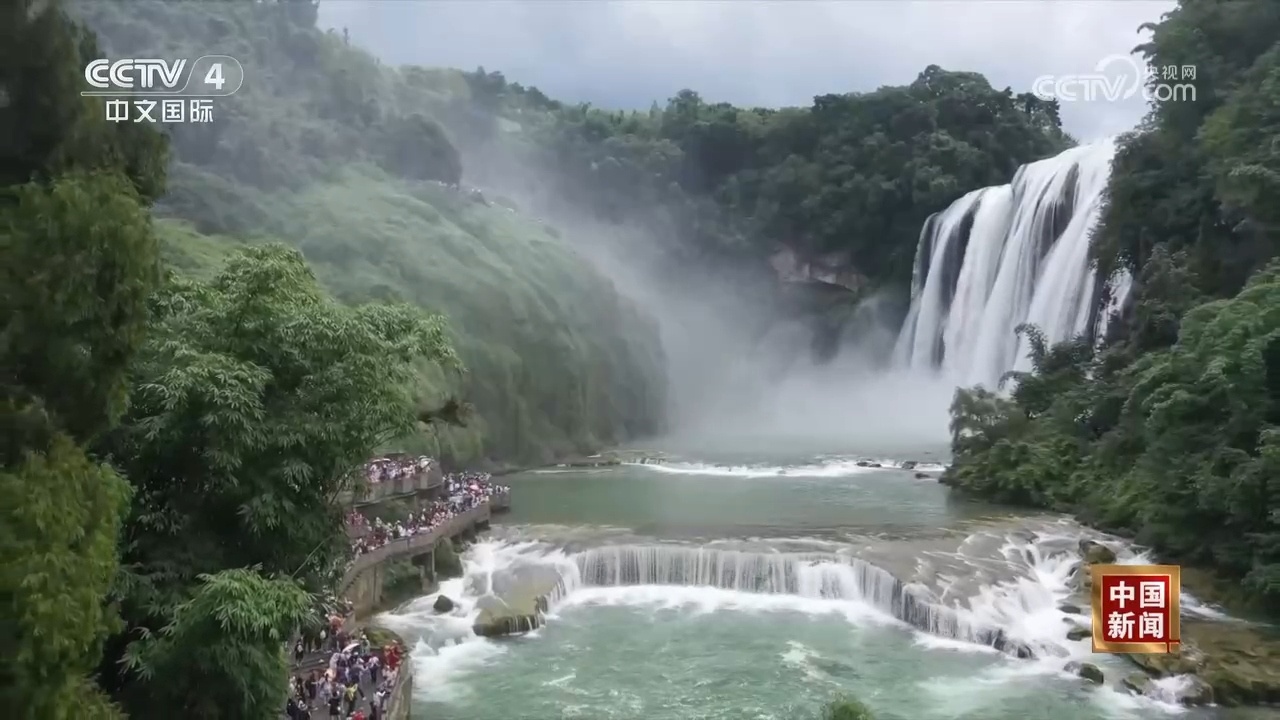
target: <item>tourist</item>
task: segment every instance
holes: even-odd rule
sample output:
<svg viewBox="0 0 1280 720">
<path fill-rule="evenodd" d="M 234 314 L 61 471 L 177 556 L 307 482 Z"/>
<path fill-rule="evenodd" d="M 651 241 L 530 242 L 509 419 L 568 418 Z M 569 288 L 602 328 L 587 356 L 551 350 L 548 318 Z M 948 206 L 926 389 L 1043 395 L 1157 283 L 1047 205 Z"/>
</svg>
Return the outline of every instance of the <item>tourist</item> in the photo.
<svg viewBox="0 0 1280 720">
<path fill-rule="evenodd" d="M 345 689 L 343 695 L 347 705 L 347 715 L 352 714 L 358 701 L 365 696 L 364 691 L 357 682 L 351 682 Z"/>
<path fill-rule="evenodd" d="M 397 540 L 411 538 L 431 531 L 453 518 L 486 502 L 495 494 L 508 492 L 509 488 L 492 484 L 487 473 L 465 472 L 447 475 L 445 479 L 445 499 L 433 501 L 425 507 L 409 513 L 404 519 L 389 523 L 379 518 L 370 521 L 358 512 L 353 512 L 347 516 L 348 527 L 356 531 L 352 546 L 355 556 L 366 554 Z"/>
<path fill-rule="evenodd" d="M 344 717 L 342 711 L 345 703 L 346 717 L 354 717 L 360 700 L 367 697 L 362 685 L 368 683 L 373 693 L 365 720 L 382 720 L 395 684 L 404 649 L 396 643 L 388 644 L 380 652 L 371 651 L 369 639 L 363 631 L 359 632 L 355 645 L 350 645 L 344 615 L 350 613 L 351 603 L 339 600 L 346 612 L 329 612 L 318 634 L 300 637 L 293 648 L 295 664 L 301 664 L 310 648 L 329 652 L 328 667 L 319 675 L 313 669 L 307 679 L 296 678 L 290 700 L 294 709 L 285 711 L 292 719 L 305 710 L 308 699 L 313 706 L 319 696 L 328 707 L 330 718 Z M 408 539 L 431 532 L 458 516 L 487 503 L 496 494 L 509 492 L 509 488 L 491 483 L 489 473 L 463 472 L 445 475 L 443 497 L 412 511 L 397 521 L 387 522 L 380 518 L 371 520 L 354 508 L 345 515 L 346 524 L 352 531 L 352 547 L 355 557 L 375 551 L 396 540 Z M 434 462 L 429 457 L 373 460 L 364 469 L 369 482 L 382 482 L 429 470 Z"/>
</svg>

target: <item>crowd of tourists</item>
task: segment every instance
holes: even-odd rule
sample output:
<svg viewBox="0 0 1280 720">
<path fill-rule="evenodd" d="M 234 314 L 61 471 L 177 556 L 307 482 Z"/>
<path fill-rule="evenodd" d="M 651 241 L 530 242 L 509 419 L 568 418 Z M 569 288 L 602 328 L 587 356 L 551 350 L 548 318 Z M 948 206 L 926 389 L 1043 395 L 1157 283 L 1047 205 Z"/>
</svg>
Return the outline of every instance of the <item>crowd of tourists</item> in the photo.
<svg viewBox="0 0 1280 720">
<path fill-rule="evenodd" d="M 293 650 L 295 674 L 291 680 L 285 716 L 292 720 L 382 720 L 395 684 L 404 650 L 396 644 L 374 649 L 363 631 L 351 638 L 344 630 L 346 612 L 340 607 L 330 614 L 320 631 L 297 640 Z M 478 472 L 462 472 L 445 475 L 441 496 L 426 506 L 408 513 L 401 521 L 387 522 L 380 518 L 370 520 L 356 509 L 350 510 L 346 516 L 348 527 L 356 529 L 354 547 L 357 554 L 369 553 L 395 540 L 407 538 L 434 530 L 449 520 L 488 501 L 495 495 L 509 491 L 509 487 L 492 484 L 490 474 Z M 370 483 L 391 481 L 428 469 L 434 461 L 426 457 L 411 458 L 381 458 L 366 464 L 364 471 Z"/>
<path fill-rule="evenodd" d="M 329 628 L 321 634 L 321 648 L 328 652 L 327 667 L 311 669 L 304 678 L 299 671 L 291 678 L 285 714 L 290 720 L 318 720 L 338 718 L 348 720 L 380 720 L 385 716 L 388 704 L 395 687 L 404 650 L 395 642 L 379 648 L 373 647 L 363 630 L 353 639 L 343 632 L 343 617 L 334 614 L 329 620 Z M 307 642 L 299 639 L 294 648 L 295 668 L 302 666 L 310 649 Z"/>
<path fill-rule="evenodd" d="M 434 501 L 420 509 L 409 512 L 401 521 L 388 522 L 378 518 L 371 521 L 354 509 L 347 516 L 348 524 L 360 531 L 354 542 L 355 554 L 363 554 L 377 549 L 395 540 L 404 539 L 432 531 L 452 518 L 464 513 L 489 500 L 493 495 L 508 491 L 507 487 L 491 483 L 489 473 L 463 472 L 445 476 L 444 497 Z"/>
<path fill-rule="evenodd" d="M 425 471 L 430 467 L 434 460 L 427 456 L 413 457 L 379 458 L 370 461 L 364 465 L 364 474 L 369 483 L 375 483 L 392 481 Z"/>
</svg>

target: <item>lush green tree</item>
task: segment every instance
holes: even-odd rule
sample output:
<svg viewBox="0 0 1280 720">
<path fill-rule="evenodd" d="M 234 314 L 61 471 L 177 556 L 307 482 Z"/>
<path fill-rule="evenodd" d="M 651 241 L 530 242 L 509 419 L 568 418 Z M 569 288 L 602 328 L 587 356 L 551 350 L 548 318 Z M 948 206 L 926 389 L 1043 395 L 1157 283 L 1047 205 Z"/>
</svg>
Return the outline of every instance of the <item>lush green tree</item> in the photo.
<svg viewBox="0 0 1280 720">
<path fill-rule="evenodd" d="M 56 434 L 40 452 L 29 452 L 23 462 L 0 466 L 0 490 L 6 499 L 0 525 L 0 605 L 3 609 L 0 647 L 10 659 L 0 671 L 0 698 L 18 717 L 67 719 L 116 717 L 116 713 L 86 675 L 93 670 L 105 637 L 119 622 L 103 602 L 117 571 L 116 538 L 128 496 L 127 484 L 111 469 L 92 460 L 64 434 Z"/>
<path fill-rule="evenodd" d="M 313 597 L 290 579 L 267 579 L 253 569 L 231 569 L 210 575 L 201 575 L 190 599 L 174 609 L 172 623 L 132 647 L 125 664 L 145 681 L 146 696 L 131 706 L 130 716 L 137 719 L 181 716 L 198 720 L 217 720 L 225 717 L 277 719 L 287 699 L 289 660 L 281 649 L 293 637 L 287 629 L 297 627 L 314 614 Z"/>
<path fill-rule="evenodd" d="M 5 100 L 0 105 L 0 187 L 22 184 L 32 180 L 47 181 L 66 171 L 104 170 L 125 172 L 144 199 L 151 200 L 163 193 L 167 151 L 166 139 L 145 124 L 105 122 L 103 102 L 98 98 L 80 97 L 85 63 L 99 56 L 93 34 L 68 19 L 59 2 L 47 0 L 12 0 L 0 6 L 0 86 Z"/>
<path fill-rule="evenodd" d="M 29 709 L 33 717 L 77 717 L 79 704 L 86 702 L 84 673 L 93 668 L 103 639 L 114 626 L 114 615 L 102 602 L 115 577 L 117 536 L 129 488 L 115 471 L 88 458 L 80 445 L 112 426 L 124 410 L 127 391 L 126 365 L 142 339 L 146 294 L 157 275 L 157 245 L 146 213 L 127 180 L 113 174 L 60 176 L 51 186 L 32 184 L 10 188 L 12 203 L 0 209 L 0 314 L 5 320 L 0 362 L 5 378 L 0 388 L 0 480 L 6 500 L 0 539 L 0 597 L 3 603 L 3 649 L 12 660 L 1 673 L 9 677 L 0 686 L 0 698 L 10 706 Z"/>
<path fill-rule="evenodd" d="M 104 121 L 101 101 L 79 97 L 84 55 L 93 52 L 91 40 L 52 3 L 8 2 L 0 10 L 0 171 L 0 371 L 0 487 L 6 498 L 0 537 L 0 649 L 10 660 L 0 672 L 0 701 L 17 716 L 35 718 L 108 718 L 118 714 L 89 678 L 107 635 L 118 627 L 115 611 L 104 600 L 117 576 L 116 540 L 130 492 L 116 471 L 87 455 L 84 446 L 116 423 L 127 403 L 127 366 L 142 339 L 146 297 L 158 277 L 158 246 L 143 202 L 163 187 L 164 138 L 148 129 L 113 127 Z"/>
<path fill-rule="evenodd" d="M 212 716 L 232 698 L 241 697 L 255 709 L 243 717 L 263 717 L 261 708 L 277 708 L 284 682 L 281 640 L 299 623 L 299 594 L 326 592 L 349 553 L 336 496 L 359 480 L 354 472 L 381 443 L 412 431 L 421 409 L 413 392 L 415 362 L 426 359 L 445 365 L 457 364 L 442 319 L 403 305 L 344 306 L 325 294 L 299 252 L 280 245 L 250 248 L 232 257 L 221 272 L 206 282 L 173 277 L 152 299 L 149 336 L 132 367 L 133 393 L 127 416 L 99 447 L 132 480 L 136 495 L 123 535 L 120 606 L 128 626 L 112 649 L 136 660 L 132 671 L 111 681 L 134 717 Z M 189 644 L 171 639 L 220 633 L 222 640 Z M 212 668 L 236 656 L 247 666 L 212 674 Z M 261 577 L 226 573 L 253 566 Z M 242 620 L 257 614 L 263 621 Z"/>
</svg>

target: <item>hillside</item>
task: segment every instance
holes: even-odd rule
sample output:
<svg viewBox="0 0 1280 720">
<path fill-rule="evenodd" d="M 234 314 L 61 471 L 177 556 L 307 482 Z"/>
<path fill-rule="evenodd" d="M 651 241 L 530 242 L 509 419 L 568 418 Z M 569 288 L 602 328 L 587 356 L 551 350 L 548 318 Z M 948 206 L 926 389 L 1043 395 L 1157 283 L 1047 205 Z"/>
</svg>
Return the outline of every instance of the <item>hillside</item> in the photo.
<svg viewBox="0 0 1280 720">
<path fill-rule="evenodd" d="M 373 112 L 372 99 L 348 94 L 382 90 L 381 98 L 396 98 L 404 76 L 315 28 L 307 3 L 157 3 L 143 13 L 131 4 L 88 3 L 77 10 L 98 31 L 104 55 L 198 55 L 215 45 L 240 58 L 253 77 L 239 95 L 217 104 L 214 124 L 170 126 L 174 159 L 165 196 L 157 206 L 168 262 L 187 273 L 206 274 L 228 249 L 274 237 L 299 247 L 328 289 L 345 302 L 402 299 L 446 315 L 467 372 L 462 375 L 427 366 L 420 372 L 422 406 L 430 408 L 455 395 L 473 404 L 476 411 L 465 429 L 431 425 L 422 436 L 397 441 L 403 449 L 427 451 L 460 462 L 485 457 L 499 461 L 538 462 L 654 431 L 663 409 L 662 354 L 653 324 L 549 228 L 510 207 L 459 187 L 459 157 L 438 124 L 405 108 L 379 107 L 372 127 L 360 119 Z"/>
</svg>

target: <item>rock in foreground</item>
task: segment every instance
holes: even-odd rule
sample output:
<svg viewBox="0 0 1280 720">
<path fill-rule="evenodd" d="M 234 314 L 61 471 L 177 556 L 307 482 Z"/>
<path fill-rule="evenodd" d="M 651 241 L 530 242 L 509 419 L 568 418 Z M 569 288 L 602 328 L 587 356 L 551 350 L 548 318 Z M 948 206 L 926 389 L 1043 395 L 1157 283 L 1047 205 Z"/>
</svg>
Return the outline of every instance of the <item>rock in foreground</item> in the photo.
<svg viewBox="0 0 1280 720">
<path fill-rule="evenodd" d="M 1090 565 L 1097 564 L 1110 564 L 1115 562 L 1117 558 L 1116 553 L 1108 547 L 1095 541 L 1087 539 L 1082 539 L 1079 543 L 1079 550 L 1084 562 Z"/>
<path fill-rule="evenodd" d="M 483 637 L 499 637 L 526 633 L 541 627 L 548 604 L 545 596 L 529 592 L 506 599 L 491 598 L 477 617 L 473 625 L 473 632 Z"/>
<path fill-rule="evenodd" d="M 1179 693 L 1179 701 L 1188 705 L 1214 703 L 1225 706 L 1280 704 L 1280 637 L 1268 636 L 1275 632 L 1251 623 L 1200 621 L 1183 617 L 1182 622 L 1182 646 L 1179 652 L 1171 654 L 1133 654 L 1125 656 L 1151 676 L 1159 678 L 1188 674 L 1194 676 Z"/>
<path fill-rule="evenodd" d="M 1096 684 L 1100 685 L 1104 683 L 1105 677 L 1101 669 L 1094 664 L 1077 662 L 1068 662 L 1064 669 L 1068 672 L 1074 673 L 1080 677 Z"/>
</svg>

